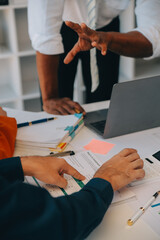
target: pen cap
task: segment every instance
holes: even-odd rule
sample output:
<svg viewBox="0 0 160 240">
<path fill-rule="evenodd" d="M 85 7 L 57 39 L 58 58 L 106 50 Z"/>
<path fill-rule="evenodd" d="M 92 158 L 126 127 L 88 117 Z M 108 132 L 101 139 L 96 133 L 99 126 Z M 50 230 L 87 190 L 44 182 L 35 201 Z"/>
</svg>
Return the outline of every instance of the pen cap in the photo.
<svg viewBox="0 0 160 240">
<path fill-rule="evenodd" d="M 127 221 L 127 224 L 130 226 L 132 226 L 134 222 L 130 219 Z"/>
</svg>

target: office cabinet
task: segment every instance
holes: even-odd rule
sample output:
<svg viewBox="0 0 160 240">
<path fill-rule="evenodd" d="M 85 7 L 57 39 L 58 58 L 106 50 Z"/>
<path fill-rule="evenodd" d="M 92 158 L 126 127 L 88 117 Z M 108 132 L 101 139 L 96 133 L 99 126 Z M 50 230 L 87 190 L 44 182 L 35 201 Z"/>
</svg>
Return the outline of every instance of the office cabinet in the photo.
<svg viewBox="0 0 160 240">
<path fill-rule="evenodd" d="M 12 0 L 9 5 L 4 6 L 0 6 L 0 106 L 11 107 L 21 109 L 25 109 L 40 110 L 40 95 L 38 77 L 36 66 L 36 61 L 35 52 L 32 47 L 28 34 L 27 11 L 27 1 L 22 1 Z"/>
</svg>

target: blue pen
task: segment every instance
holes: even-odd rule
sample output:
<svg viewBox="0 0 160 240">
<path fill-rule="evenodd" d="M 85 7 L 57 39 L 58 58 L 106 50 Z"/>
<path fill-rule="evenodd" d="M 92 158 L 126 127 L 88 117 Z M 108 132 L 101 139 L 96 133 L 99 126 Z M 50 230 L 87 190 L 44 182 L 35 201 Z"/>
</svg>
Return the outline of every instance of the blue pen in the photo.
<svg viewBox="0 0 160 240">
<path fill-rule="evenodd" d="M 30 125 L 37 124 L 46 122 L 57 119 L 54 117 L 50 118 L 46 118 L 42 119 L 29 122 L 25 122 L 23 123 L 17 124 L 18 129 L 19 128 L 27 126 L 32 126 Z"/>
<path fill-rule="evenodd" d="M 160 203 L 156 203 L 158 204 L 155 204 L 151 206 L 152 208 L 155 207 L 160 206 Z"/>
</svg>

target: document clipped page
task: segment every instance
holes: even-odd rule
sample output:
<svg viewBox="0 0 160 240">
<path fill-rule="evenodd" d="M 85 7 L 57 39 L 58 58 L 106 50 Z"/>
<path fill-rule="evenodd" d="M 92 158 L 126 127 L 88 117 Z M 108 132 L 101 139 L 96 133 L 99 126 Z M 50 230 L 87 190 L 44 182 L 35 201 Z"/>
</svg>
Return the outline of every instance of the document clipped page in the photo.
<svg viewBox="0 0 160 240">
<path fill-rule="evenodd" d="M 85 151 L 77 153 L 75 155 L 64 157 L 67 162 L 76 169 L 87 178 L 83 181 L 78 180 L 69 175 L 65 174 L 64 175 L 68 182 L 67 188 L 63 189 L 53 185 L 47 184 L 36 179 L 35 178 L 27 177 L 27 181 L 32 184 L 36 185 L 36 184 L 44 188 L 54 197 L 62 196 L 71 194 L 80 190 L 93 176 L 97 170 L 102 164 L 102 163 L 94 154 L 89 151 Z M 115 192 L 114 197 L 112 202 L 114 203 L 129 199 L 130 198 L 135 197 L 135 195 L 129 188 L 125 187 L 120 190 Z"/>
</svg>

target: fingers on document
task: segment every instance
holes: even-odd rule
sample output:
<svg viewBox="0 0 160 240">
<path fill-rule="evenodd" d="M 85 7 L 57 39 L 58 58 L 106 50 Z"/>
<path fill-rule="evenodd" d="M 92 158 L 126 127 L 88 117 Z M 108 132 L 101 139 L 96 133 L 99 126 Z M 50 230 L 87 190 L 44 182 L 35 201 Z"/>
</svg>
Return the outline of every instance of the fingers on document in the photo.
<svg viewBox="0 0 160 240">
<path fill-rule="evenodd" d="M 144 169 L 133 169 L 135 170 L 130 173 L 130 177 L 132 178 L 132 182 L 134 180 L 136 180 L 144 178 L 145 174 L 145 173 Z"/>
<path fill-rule="evenodd" d="M 134 170 L 135 169 L 142 169 L 144 165 L 144 164 L 143 160 L 139 158 L 140 159 L 136 159 L 136 161 L 134 161 L 131 163 Z"/>
<path fill-rule="evenodd" d="M 123 157 L 126 157 L 131 154 L 137 152 L 137 150 L 132 148 L 127 148 L 123 149 L 123 150 L 119 152 L 119 155 Z"/>
<path fill-rule="evenodd" d="M 82 180 L 84 180 L 86 178 L 74 168 L 66 162 L 65 163 L 63 170 L 63 173 L 69 174 L 70 175 L 77 179 Z"/>
<path fill-rule="evenodd" d="M 132 162 L 133 161 L 134 161 L 138 159 L 140 159 L 140 157 L 138 153 L 136 152 L 132 152 L 134 153 L 129 154 L 127 157 L 128 160 Z"/>
<path fill-rule="evenodd" d="M 71 21 L 65 21 L 65 24 L 69 27 L 75 31 L 79 34 L 83 31 L 81 31 L 81 26 L 78 24 Z"/>
</svg>

